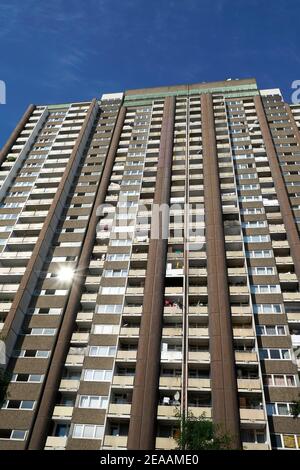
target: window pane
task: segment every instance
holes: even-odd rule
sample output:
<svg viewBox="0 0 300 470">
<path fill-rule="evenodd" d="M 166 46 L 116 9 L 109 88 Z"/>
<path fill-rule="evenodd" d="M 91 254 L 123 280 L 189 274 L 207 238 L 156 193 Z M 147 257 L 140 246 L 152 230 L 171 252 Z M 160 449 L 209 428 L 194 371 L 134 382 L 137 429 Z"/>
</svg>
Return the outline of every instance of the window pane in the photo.
<svg viewBox="0 0 300 470">
<path fill-rule="evenodd" d="M 267 410 L 267 414 L 270 416 L 274 414 L 276 414 L 276 410 L 275 405 L 274 403 L 270 403 L 266 405 Z"/>
<path fill-rule="evenodd" d="M 280 351 L 275 349 L 271 349 L 270 352 L 270 358 L 273 359 L 280 359 Z"/>
<path fill-rule="evenodd" d="M 86 370 L 85 373 L 84 377 L 85 381 L 92 381 L 93 379 L 93 370 Z"/>
<path fill-rule="evenodd" d="M 73 437 L 81 438 L 80 437 L 82 436 L 83 430 L 83 425 L 75 424 L 74 426 L 73 433 Z"/>
<path fill-rule="evenodd" d="M 267 335 L 276 335 L 276 330 L 275 326 L 266 326 L 266 329 Z"/>
<path fill-rule="evenodd" d="M 22 409 L 26 409 L 30 410 L 33 409 L 34 403 L 34 401 L 23 401 L 21 404 L 20 408 Z"/>
<path fill-rule="evenodd" d="M 260 359 L 267 359 L 268 357 L 268 351 L 263 349 L 260 349 L 259 351 L 259 355 Z"/>
<path fill-rule="evenodd" d="M 295 382 L 294 376 L 289 375 L 287 376 L 286 377 L 287 385 L 290 386 L 294 386 Z"/>
<path fill-rule="evenodd" d="M 92 408 L 99 408 L 100 406 L 100 404 L 99 397 L 90 397 L 89 407 Z"/>
<path fill-rule="evenodd" d="M 90 425 L 86 425 L 84 426 L 83 437 L 86 438 L 93 438 L 94 436 L 94 434 L 95 426 Z"/>
<path fill-rule="evenodd" d="M 287 404 L 278 404 L 277 406 L 279 416 L 280 415 L 288 415 L 288 408 Z"/>
<path fill-rule="evenodd" d="M 87 408 L 89 405 L 89 400 L 87 396 L 82 396 L 80 399 L 80 401 L 79 406 L 83 408 Z"/>
<path fill-rule="evenodd" d="M 103 437 L 103 426 L 96 426 L 95 438 L 100 439 Z"/>
<path fill-rule="evenodd" d="M 285 384 L 284 376 L 282 375 L 274 375 L 274 381 L 275 385 L 277 385 L 284 386 Z"/>
<path fill-rule="evenodd" d="M 281 436 L 278 434 L 271 434 L 271 439 L 272 447 L 279 448 L 283 447 L 282 446 L 281 440 Z"/>
<path fill-rule="evenodd" d="M 20 430 L 13 430 L 11 435 L 11 439 L 22 440 L 24 440 L 26 433 L 26 431 Z"/>
<path fill-rule="evenodd" d="M 282 357 L 285 359 L 289 359 L 290 357 L 290 355 L 289 350 L 282 350 Z"/>
<path fill-rule="evenodd" d="M 293 435 L 283 435 L 283 439 L 284 447 L 287 448 L 296 448 L 296 446 L 295 439 Z"/>
</svg>

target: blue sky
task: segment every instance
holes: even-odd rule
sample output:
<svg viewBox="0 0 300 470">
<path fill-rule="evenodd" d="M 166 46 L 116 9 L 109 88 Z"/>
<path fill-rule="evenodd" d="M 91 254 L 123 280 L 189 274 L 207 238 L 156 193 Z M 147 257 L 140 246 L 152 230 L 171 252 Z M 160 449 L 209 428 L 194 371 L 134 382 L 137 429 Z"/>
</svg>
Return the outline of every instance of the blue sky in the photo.
<svg viewBox="0 0 300 470">
<path fill-rule="evenodd" d="M 0 146 L 5 141 L 29 103 L 39 104 L 89 100 L 106 92 L 113 92 L 131 88 L 219 80 L 230 78 L 256 77 L 261 88 L 281 87 L 286 100 L 290 101 L 292 81 L 300 79 L 299 27 L 300 4 L 299 0 L 147 0 L 0 0 L 0 79 L 6 82 L 7 105 L 0 105 Z"/>
</svg>

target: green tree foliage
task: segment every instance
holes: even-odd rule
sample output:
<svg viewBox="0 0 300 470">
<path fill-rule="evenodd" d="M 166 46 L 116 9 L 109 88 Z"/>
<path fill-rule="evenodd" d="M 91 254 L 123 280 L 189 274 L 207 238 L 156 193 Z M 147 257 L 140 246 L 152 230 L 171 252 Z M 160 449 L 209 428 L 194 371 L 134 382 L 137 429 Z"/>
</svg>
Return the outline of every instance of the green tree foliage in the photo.
<svg viewBox="0 0 300 470">
<path fill-rule="evenodd" d="M 178 423 L 180 430 L 175 438 L 178 445 L 178 449 L 185 450 L 222 450 L 231 449 L 231 440 L 230 436 L 222 432 L 220 428 L 212 423 L 214 422 L 207 419 L 205 413 L 198 417 L 196 417 L 190 412 L 187 417 L 179 416 L 179 421 Z"/>
</svg>

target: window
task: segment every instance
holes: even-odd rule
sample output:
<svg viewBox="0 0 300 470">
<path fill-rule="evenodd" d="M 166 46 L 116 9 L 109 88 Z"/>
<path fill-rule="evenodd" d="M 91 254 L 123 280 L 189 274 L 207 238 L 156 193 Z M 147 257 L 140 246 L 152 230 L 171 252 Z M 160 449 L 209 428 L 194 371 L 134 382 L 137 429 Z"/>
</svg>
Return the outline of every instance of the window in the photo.
<svg viewBox="0 0 300 470">
<path fill-rule="evenodd" d="M 93 381 L 97 382 L 106 381 L 111 381 L 112 377 L 112 370 L 99 370 L 87 369 L 83 371 L 83 380 L 86 381 Z"/>
<path fill-rule="evenodd" d="M 246 251 L 246 256 L 250 258 L 267 258 L 272 257 L 272 251 L 270 250 L 255 250 L 251 251 Z"/>
<path fill-rule="evenodd" d="M 251 288 L 251 292 L 254 293 L 259 294 L 263 294 L 280 293 L 280 285 L 252 285 Z"/>
<path fill-rule="evenodd" d="M 128 273 L 128 270 L 124 269 L 119 269 L 121 270 L 105 270 L 103 274 L 105 278 L 106 277 L 126 277 Z"/>
<path fill-rule="evenodd" d="M 26 430 L 22 430 L 6 429 L 0 429 L 0 439 L 19 440 L 24 440 L 26 436 L 27 432 Z"/>
<path fill-rule="evenodd" d="M 89 350 L 89 356 L 92 357 L 97 357 L 114 356 L 116 352 L 116 347 L 114 346 L 91 346 Z"/>
<path fill-rule="evenodd" d="M 104 431 L 104 426 L 93 425 L 85 424 L 74 424 L 73 432 L 72 437 L 74 438 L 95 439 L 100 439 L 103 437 Z"/>
<path fill-rule="evenodd" d="M 93 334 L 118 334 L 119 328 L 119 326 L 117 325 L 112 325 L 104 324 L 106 325 L 95 324 L 93 328 Z"/>
<path fill-rule="evenodd" d="M 300 435 L 288 434 L 271 434 L 271 438 L 272 446 L 275 448 L 298 449 L 300 448 Z"/>
<path fill-rule="evenodd" d="M 96 308 L 96 314 L 101 313 L 118 314 L 122 313 L 122 304 L 104 304 L 102 305 L 97 305 Z"/>
<path fill-rule="evenodd" d="M 48 358 L 50 354 L 50 351 L 44 350 L 15 350 L 13 353 L 14 358 L 15 357 L 29 358 Z"/>
<path fill-rule="evenodd" d="M 125 293 L 125 287 L 102 287 L 101 290 L 101 294 L 104 295 L 113 295 L 111 294 L 117 295 L 121 295 Z"/>
<path fill-rule="evenodd" d="M 108 254 L 107 259 L 109 261 L 128 261 L 131 255 L 123 253 L 121 254 L 115 253 L 113 254 Z"/>
<path fill-rule="evenodd" d="M 291 416 L 292 414 L 291 404 L 289 403 L 269 403 L 266 405 L 267 409 L 267 414 L 270 416 L 276 415 L 281 416 Z"/>
<path fill-rule="evenodd" d="M 113 246 L 130 246 L 132 243 L 132 241 L 127 239 L 116 239 L 118 240 L 111 239 L 110 243 L 112 247 Z"/>
<path fill-rule="evenodd" d="M 27 410 L 31 410 L 34 408 L 35 402 L 36 401 L 22 400 L 7 400 L 3 403 L 2 408 L 5 409 L 16 409 Z"/>
<path fill-rule="evenodd" d="M 255 268 L 251 268 L 251 274 L 258 275 L 274 275 L 275 273 L 275 268 L 273 267 L 253 267 Z"/>
<path fill-rule="evenodd" d="M 97 396 L 83 395 L 79 397 L 79 408 L 87 408 L 102 409 L 106 409 L 108 404 L 108 397 L 106 396 Z"/>
<path fill-rule="evenodd" d="M 286 330 L 284 325 L 257 325 L 256 328 L 257 335 L 264 336 L 275 336 L 286 335 Z"/>
<path fill-rule="evenodd" d="M 270 241 L 270 239 L 269 235 L 251 235 L 247 236 L 244 236 L 244 241 L 248 243 L 265 243 Z"/>
<path fill-rule="evenodd" d="M 274 314 L 278 314 L 282 313 L 282 308 L 281 304 L 254 304 L 253 308 L 254 312 L 254 313 L 261 314 L 269 314 L 267 313 Z"/>
<path fill-rule="evenodd" d="M 266 221 L 249 221 L 247 222 L 246 222 L 242 225 L 246 228 L 250 228 L 265 227 L 267 225 Z M 254 209 L 248 209 L 248 212 L 246 213 L 257 213 L 258 209 L 257 208 L 255 212 L 255 207 Z M 254 212 L 250 212 L 250 210 L 253 210 Z"/>
<path fill-rule="evenodd" d="M 295 376 L 291 375 L 277 374 L 263 374 L 263 379 L 264 385 L 273 386 L 293 387 L 297 385 L 296 384 Z"/>
<path fill-rule="evenodd" d="M 260 349 L 259 350 L 259 355 L 261 360 L 269 359 L 276 360 L 286 360 L 290 359 L 290 351 L 287 349 L 272 349 L 262 348 Z"/>
<path fill-rule="evenodd" d="M 62 309 L 60 308 L 35 308 L 33 314 L 36 315 L 34 314 L 45 315 L 60 315 Z"/>
<path fill-rule="evenodd" d="M 25 374 L 20 373 L 16 374 L 13 374 L 11 381 L 14 382 L 22 382 L 35 383 L 39 383 L 43 381 L 43 379 L 44 375 L 38 374 Z"/>
<path fill-rule="evenodd" d="M 56 331 L 56 329 L 54 328 L 32 328 L 29 334 L 33 336 L 51 336 L 55 335 Z"/>
</svg>

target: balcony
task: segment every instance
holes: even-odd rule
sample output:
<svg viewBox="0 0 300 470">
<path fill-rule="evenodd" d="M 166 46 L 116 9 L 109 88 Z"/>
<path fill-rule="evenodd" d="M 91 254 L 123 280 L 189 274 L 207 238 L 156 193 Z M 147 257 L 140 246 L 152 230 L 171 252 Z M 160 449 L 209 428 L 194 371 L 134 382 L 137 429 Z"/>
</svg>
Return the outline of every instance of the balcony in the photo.
<svg viewBox="0 0 300 470">
<path fill-rule="evenodd" d="M 235 354 L 235 361 L 239 363 L 257 363 L 258 359 L 257 357 L 257 353 L 254 351 L 255 352 L 241 351 L 236 351 Z"/>
<path fill-rule="evenodd" d="M 251 391 L 260 392 L 261 390 L 261 384 L 259 379 L 247 379 L 239 378 L 237 379 L 238 389 L 241 390 L 246 391 L 244 390 Z"/>
<path fill-rule="evenodd" d="M 84 355 L 70 354 L 68 354 L 66 360 L 66 366 L 77 366 L 81 367 L 83 365 L 84 359 Z"/>
<path fill-rule="evenodd" d="M 104 445 L 103 443 L 104 448 L 108 447 L 112 449 L 121 448 L 122 448 L 126 449 L 127 445 L 127 436 L 118 436 L 107 435 L 104 439 Z"/>
<path fill-rule="evenodd" d="M 284 302 L 287 302 L 292 301 L 290 302 L 296 301 L 300 301 L 300 292 L 284 292 L 282 293 Z"/>
<path fill-rule="evenodd" d="M 159 380 L 159 387 L 162 388 L 166 389 L 167 388 L 175 388 L 177 389 L 181 387 L 182 383 L 181 377 L 179 376 L 176 377 L 172 376 L 171 377 L 165 376 L 161 376 Z"/>
<path fill-rule="evenodd" d="M 85 312 L 81 311 L 83 312 L 78 312 L 76 319 L 76 322 L 79 324 L 88 323 L 88 324 L 92 322 L 93 316 L 93 312 Z"/>
<path fill-rule="evenodd" d="M 293 265 L 293 260 L 291 256 L 276 256 L 275 259 L 276 265 L 287 265 L 285 266 Z"/>
<path fill-rule="evenodd" d="M 280 282 L 298 282 L 297 279 L 297 277 L 295 273 L 279 273 L 279 278 Z"/>
<path fill-rule="evenodd" d="M 81 333 L 75 332 L 74 334 L 73 332 L 71 339 L 71 343 L 76 344 L 87 344 L 89 339 L 89 333 Z"/>
<path fill-rule="evenodd" d="M 133 314 L 140 315 L 142 312 L 142 306 L 134 307 L 124 306 L 123 313 L 124 314 Z"/>
<path fill-rule="evenodd" d="M 190 286 L 189 289 L 189 295 L 203 295 L 207 296 L 207 286 Z"/>
<path fill-rule="evenodd" d="M 143 295 L 144 291 L 144 288 L 142 287 L 127 287 L 126 292 L 127 295 L 137 295 L 135 296 Z"/>
<path fill-rule="evenodd" d="M 193 414 L 194 417 L 199 417 L 204 414 L 205 414 L 205 418 L 211 418 L 212 414 L 212 409 L 211 407 L 195 406 L 189 406 L 188 408 L 188 412 Z"/>
<path fill-rule="evenodd" d="M 252 328 L 233 328 L 233 334 L 235 338 L 254 338 L 254 332 Z"/>
<path fill-rule="evenodd" d="M 175 449 L 177 448 L 177 444 L 175 440 L 173 438 L 169 437 L 170 438 L 161 437 L 157 437 L 156 440 L 155 448 L 158 450 L 168 450 Z"/>
<path fill-rule="evenodd" d="M 244 423 L 254 422 L 261 421 L 266 421 L 266 417 L 263 409 L 252 409 L 240 408 L 240 420 Z"/>
<path fill-rule="evenodd" d="M 66 446 L 68 437 L 66 437 L 48 436 L 46 442 L 45 446 L 45 450 L 64 450 Z"/>
<path fill-rule="evenodd" d="M 242 443 L 243 447 L 243 450 L 270 450 L 270 448 L 268 444 L 264 443 L 256 443 L 244 442 Z"/>
<path fill-rule="evenodd" d="M 131 408 L 131 404 L 121 403 L 123 404 L 117 404 L 113 403 L 109 405 L 109 409 L 108 411 L 109 415 L 118 416 L 124 415 L 129 416 L 130 414 Z"/>
<path fill-rule="evenodd" d="M 119 350 L 117 353 L 117 360 L 126 361 L 136 361 L 137 351 L 135 350 Z"/>
<path fill-rule="evenodd" d="M 196 328 L 190 327 L 188 331 L 188 335 L 191 337 L 203 337 L 208 338 L 209 334 L 208 332 L 208 328 Z"/>
<path fill-rule="evenodd" d="M 55 406 L 54 409 L 52 418 L 56 420 L 64 420 L 66 419 L 71 420 L 74 408 L 72 407 L 67 406 L 63 406 L 57 405 L 59 406 Z"/>
<path fill-rule="evenodd" d="M 210 353 L 206 351 L 190 351 L 188 354 L 188 361 L 191 362 L 204 362 L 206 363 L 210 361 Z"/>
<path fill-rule="evenodd" d="M 175 328 L 163 328 L 162 332 L 162 336 L 165 337 L 171 337 L 182 336 L 182 328 L 178 328 L 174 327 Z"/>
<path fill-rule="evenodd" d="M 179 286 L 175 287 L 165 287 L 165 295 L 183 295 L 183 288 Z"/>
<path fill-rule="evenodd" d="M 139 328 L 123 327 L 122 327 L 120 331 L 120 336 L 127 337 L 138 336 L 139 334 Z"/>
<path fill-rule="evenodd" d="M 175 351 L 169 350 L 171 351 L 161 351 L 161 361 L 172 362 L 181 362 L 182 360 L 182 352 L 180 351 Z"/>
<path fill-rule="evenodd" d="M 207 316 L 208 314 L 208 308 L 207 306 L 203 306 L 199 305 L 200 306 L 189 306 L 189 314 L 192 315 L 200 315 Z"/>
<path fill-rule="evenodd" d="M 132 387 L 134 382 L 134 376 L 117 376 L 117 375 L 113 377 L 112 385 L 114 386 L 127 387 Z"/>
<path fill-rule="evenodd" d="M 206 378 L 189 378 L 188 381 L 188 387 L 189 389 L 198 390 L 210 390 L 211 386 L 211 382 L 210 379 Z"/>
<path fill-rule="evenodd" d="M 60 383 L 59 389 L 60 391 L 77 392 L 79 388 L 80 382 L 79 380 L 76 380 L 62 379 Z"/>
<path fill-rule="evenodd" d="M 172 406 L 159 405 L 157 411 L 157 417 L 160 418 L 171 418 L 178 419 L 177 417 L 179 409 L 178 407 Z"/>
<path fill-rule="evenodd" d="M 285 233 L 285 226 L 282 224 L 269 224 L 269 229 L 270 233 Z"/>
</svg>

